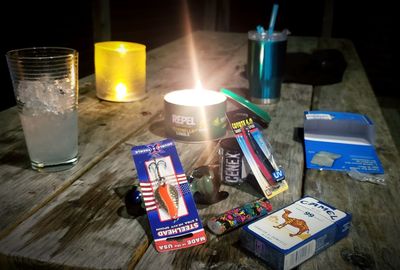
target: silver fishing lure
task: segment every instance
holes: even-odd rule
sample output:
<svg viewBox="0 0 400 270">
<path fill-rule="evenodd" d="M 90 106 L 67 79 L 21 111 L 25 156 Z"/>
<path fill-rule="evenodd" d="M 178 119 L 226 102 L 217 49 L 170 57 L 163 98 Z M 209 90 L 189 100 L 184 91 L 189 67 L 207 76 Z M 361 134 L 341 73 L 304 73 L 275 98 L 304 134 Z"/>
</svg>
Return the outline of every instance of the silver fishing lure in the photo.
<svg viewBox="0 0 400 270">
<path fill-rule="evenodd" d="M 175 186 L 168 184 L 165 177 L 161 175 L 160 170 L 160 166 L 163 166 L 165 170 L 167 166 L 165 161 L 161 160 L 156 161 L 155 157 L 152 162 L 148 165 L 149 170 L 153 173 L 155 178 L 158 182 L 158 185 L 154 192 L 156 202 L 158 203 L 159 207 L 165 210 L 173 220 L 178 218 L 179 198 L 179 193 Z"/>
</svg>

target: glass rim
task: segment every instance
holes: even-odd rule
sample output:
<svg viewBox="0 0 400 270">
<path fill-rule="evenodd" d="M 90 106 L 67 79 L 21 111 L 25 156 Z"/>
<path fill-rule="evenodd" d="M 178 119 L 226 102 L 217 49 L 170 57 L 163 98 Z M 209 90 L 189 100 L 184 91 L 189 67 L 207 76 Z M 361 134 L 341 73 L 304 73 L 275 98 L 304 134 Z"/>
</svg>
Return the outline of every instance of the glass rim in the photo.
<svg viewBox="0 0 400 270">
<path fill-rule="evenodd" d="M 6 52 L 6 54 L 7 58 L 11 59 L 22 60 L 36 60 L 41 59 L 46 60 L 61 59 L 77 55 L 78 51 L 75 49 L 66 47 L 48 46 L 42 46 L 40 47 L 30 47 L 15 49 Z M 52 50 L 57 50 L 61 52 L 63 51 L 66 53 L 60 54 L 55 54 L 55 53 L 47 55 L 33 56 L 28 56 L 22 55 L 19 53 L 28 52 L 32 52 L 36 51 L 41 52 L 49 51 L 50 52 Z"/>
<path fill-rule="evenodd" d="M 290 33 L 287 29 L 285 29 L 281 31 L 274 31 L 271 36 L 269 35 L 268 31 L 267 31 L 260 33 L 254 30 L 252 30 L 248 31 L 248 39 L 256 41 L 283 41 L 287 40 L 287 36 L 291 34 Z"/>
<path fill-rule="evenodd" d="M 118 45 L 122 44 L 128 46 L 124 48 L 127 50 L 125 51 L 133 52 L 137 52 L 137 51 L 141 52 L 146 50 L 146 45 L 140 43 L 134 42 L 125 41 L 121 41 L 115 40 L 117 41 L 105 41 L 97 42 L 94 44 L 95 48 L 100 48 L 104 50 L 112 51 L 116 51 L 116 45 Z"/>
<path fill-rule="evenodd" d="M 20 68 L 24 68 L 30 70 L 40 70 L 46 68 L 53 68 L 51 69 L 58 68 L 56 69 L 63 68 L 67 69 L 71 66 L 73 66 L 77 65 L 77 61 L 72 61 L 74 60 L 68 61 L 69 60 L 63 61 L 56 61 L 58 60 L 52 61 L 47 61 L 49 62 L 42 61 L 40 66 L 37 65 L 37 61 L 27 62 L 25 61 L 22 63 L 19 61 L 10 60 L 12 61 L 8 61 L 9 65 L 9 67 L 16 68 L 14 67 Z"/>
</svg>

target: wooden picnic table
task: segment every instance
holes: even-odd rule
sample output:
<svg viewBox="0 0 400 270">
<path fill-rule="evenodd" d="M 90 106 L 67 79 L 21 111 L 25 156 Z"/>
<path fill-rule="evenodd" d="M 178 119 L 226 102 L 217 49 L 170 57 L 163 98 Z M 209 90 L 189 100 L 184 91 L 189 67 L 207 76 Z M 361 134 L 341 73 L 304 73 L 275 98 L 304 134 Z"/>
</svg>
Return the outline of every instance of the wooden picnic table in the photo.
<svg viewBox="0 0 400 270">
<path fill-rule="evenodd" d="M 256 269 L 269 268 L 265 263 L 240 247 L 238 241 L 239 229 L 217 237 L 207 230 L 208 243 L 183 250 L 158 253 L 153 246 L 147 215 L 135 218 L 122 214 L 125 206 L 123 197 L 118 192 L 138 183 L 136 172 L 130 153 L 131 146 L 146 144 L 164 139 L 163 121 L 163 96 L 172 90 L 192 88 L 194 84 L 188 36 L 147 52 L 147 85 L 148 97 L 142 101 L 129 103 L 116 103 L 99 100 L 95 94 L 94 75 L 80 80 L 79 115 L 79 163 L 70 170 L 54 173 L 38 173 L 31 168 L 16 107 L 0 112 L 0 269 L 16 268 L 121 269 Z M 342 52 L 348 65 L 341 83 L 315 87 L 309 84 L 283 83 L 281 99 L 277 104 L 263 107 L 272 116 L 272 121 L 263 133 L 270 139 L 280 163 L 285 169 L 289 190 L 270 199 L 274 209 L 279 209 L 306 195 L 310 195 L 352 214 L 352 225 L 349 236 L 303 263 L 299 269 L 400 269 L 400 215 L 398 210 L 400 205 L 399 156 L 363 67 L 352 43 L 347 40 L 289 36 L 288 52 L 311 52 L 316 49 L 334 48 Z M 376 129 L 376 150 L 385 170 L 385 186 L 355 181 L 342 172 L 309 170 L 305 169 L 303 142 L 299 133 L 303 125 L 303 112 L 310 110 L 344 111 L 366 114 L 374 121 Z M 196 32 L 193 36 L 204 88 L 218 90 L 223 87 L 245 95 L 248 84 L 244 74 L 247 52 L 247 34 L 241 33 Z M 222 185 L 220 189 L 229 192 L 228 198 L 213 205 L 198 205 L 198 211 L 205 227 L 207 218 L 262 196 L 245 182 L 239 187 Z M 186 173 L 196 167 L 216 162 L 219 141 L 208 141 L 201 143 L 175 142 Z M 234 109 L 236 105 L 229 103 L 228 110 Z"/>
</svg>

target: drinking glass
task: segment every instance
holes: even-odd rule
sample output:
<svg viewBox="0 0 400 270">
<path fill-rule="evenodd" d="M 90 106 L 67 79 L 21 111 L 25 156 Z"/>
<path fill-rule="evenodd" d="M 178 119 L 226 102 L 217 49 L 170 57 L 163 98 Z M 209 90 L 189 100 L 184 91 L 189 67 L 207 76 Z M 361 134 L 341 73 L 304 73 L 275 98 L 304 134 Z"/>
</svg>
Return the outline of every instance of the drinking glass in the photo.
<svg viewBox="0 0 400 270">
<path fill-rule="evenodd" d="M 72 48 L 50 47 L 34 47 L 12 50 L 6 53 L 6 57 L 12 81 L 19 114 L 30 159 L 32 168 L 39 171 L 57 171 L 70 168 L 76 164 L 78 159 L 78 52 Z"/>
</svg>

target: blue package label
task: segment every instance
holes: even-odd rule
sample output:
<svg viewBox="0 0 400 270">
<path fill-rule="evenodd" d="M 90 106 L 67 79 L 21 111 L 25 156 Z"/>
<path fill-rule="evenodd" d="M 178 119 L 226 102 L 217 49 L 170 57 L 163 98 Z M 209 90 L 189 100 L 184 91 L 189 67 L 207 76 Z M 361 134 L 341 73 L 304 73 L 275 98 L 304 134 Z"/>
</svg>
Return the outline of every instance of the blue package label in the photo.
<svg viewBox="0 0 400 270">
<path fill-rule="evenodd" d="M 355 170 L 362 173 L 383 173 L 384 171 L 381 163 L 376 153 L 374 146 L 375 135 L 373 122 L 367 116 L 359 114 L 339 112 L 313 111 L 305 112 L 304 131 L 305 151 L 307 168 L 316 169 L 346 171 L 351 171 Z"/>
</svg>

